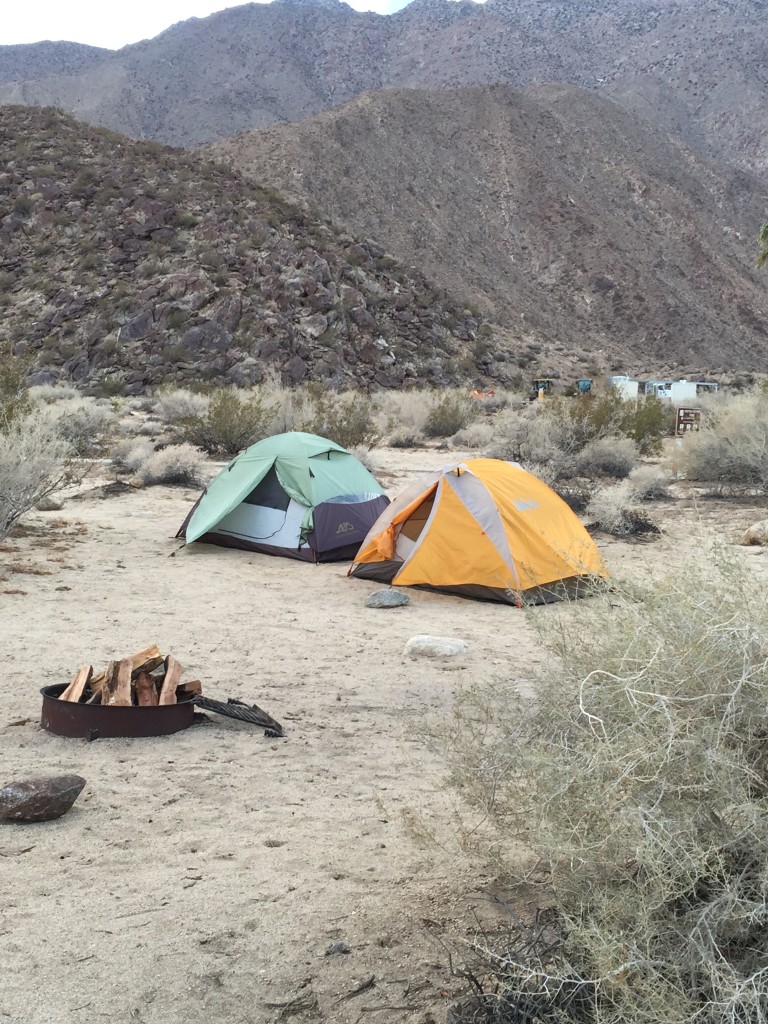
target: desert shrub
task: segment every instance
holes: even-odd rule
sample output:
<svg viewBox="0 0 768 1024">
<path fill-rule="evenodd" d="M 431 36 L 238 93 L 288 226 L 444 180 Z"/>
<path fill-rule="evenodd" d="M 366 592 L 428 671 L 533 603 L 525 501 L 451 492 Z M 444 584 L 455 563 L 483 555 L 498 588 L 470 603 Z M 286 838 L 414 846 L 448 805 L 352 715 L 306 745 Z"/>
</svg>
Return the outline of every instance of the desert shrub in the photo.
<svg viewBox="0 0 768 1024">
<path fill-rule="evenodd" d="M 86 397 L 62 399 L 54 403 L 45 403 L 37 408 L 37 414 L 41 420 L 51 425 L 71 447 L 75 456 L 84 457 L 101 455 L 108 449 L 109 443 L 117 428 L 117 419 L 113 406 L 109 403 Z"/>
<path fill-rule="evenodd" d="M 111 454 L 113 468 L 119 473 L 136 473 L 142 465 L 148 461 L 155 452 L 155 445 L 147 439 L 131 438 L 126 438 L 116 445 Z"/>
<path fill-rule="evenodd" d="M 8 422 L 15 417 L 26 413 L 29 408 L 29 396 L 26 387 L 26 381 L 32 364 L 30 358 L 14 355 L 11 343 L 7 341 L 0 341 L 0 424 Z"/>
<path fill-rule="evenodd" d="M 633 507 L 634 497 L 631 485 L 626 480 L 616 485 L 598 488 L 593 494 L 586 508 L 586 515 L 592 522 L 595 528 L 618 537 L 625 537 L 647 533 L 659 533 L 658 529 L 644 512 Z"/>
<path fill-rule="evenodd" d="M 640 399 L 624 400 L 612 392 L 599 395 L 589 395 L 569 400 L 563 399 L 550 403 L 551 415 L 568 418 L 571 422 L 571 432 L 575 442 L 580 448 L 592 441 L 611 436 L 624 436 L 634 441 L 640 454 L 646 456 L 660 454 L 663 437 L 671 435 L 674 427 L 674 409 L 653 396 Z"/>
<path fill-rule="evenodd" d="M 635 401 L 624 401 L 612 394 L 569 399 L 561 398 L 504 410 L 495 420 L 496 440 L 492 453 L 495 457 L 536 464 L 552 463 L 556 469 L 556 477 L 571 472 L 577 454 L 592 445 L 609 438 L 624 438 L 632 442 L 639 454 L 658 454 L 664 436 L 671 432 L 669 413 L 656 398 Z M 607 454 L 610 445 L 597 450 Z M 629 449 L 625 446 L 624 450 L 628 458 Z"/>
<path fill-rule="evenodd" d="M 495 436 L 495 431 L 493 425 L 489 422 L 482 421 L 469 424 L 467 427 L 458 431 L 453 438 L 453 442 L 458 446 L 471 449 L 484 449 L 491 445 Z"/>
<path fill-rule="evenodd" d="M 514 679 L 483 685 L 460 698 L 451 730 L 453 781 L 486 821 L 471 833 L 509 885 L 509 906 L 529 907 L 532 889 L 543 913 L 511 919 L 512 938 L 501 948 L 478 940 L 471 972 L 482 995 L 471 1002 L 477 1016 L 454 1014 L 455 1021 L 615 1024 L 764 1024 L 768 1019 L 766 968 L 768 961 L 768 658 L 768 595 L 747 573 L 714 553 L 669 578 L 580 603 L 563 616 L 538 616 L 545 667 L 525 697 Z"/>
<path fill-rule="evenodd" d="M 66 482 L 69 475 L 71 447 L 62 437 L 55 425 L 31 413 L 16 416 L 0 426 L 0 541 L 7 535 L 19 519 Z"/>
<path fill-rule="evenodd" d="M 670 497 L 669 486 L 669 477 L 660 467 L 649 465 L 636 467 L 629 475 L 629 484 L 634 501 L 643 501 L 662 500 Z"/>
<path fill-rule="evenodd" d="M 270 422 L 275 412 L 275 407 L 259 391 L 243 392 L 230 388 L 221 388 L 211 392 L 209 404 L 204 414 L 179 420 L 176 429 L 181 439 L 215 456 L 232 456 L 266 436 Z"/>
<path fill-rule="evenodd" d="M 151 454 L 139 465 L 136 474 L 146 485 L 198 485 L 202 483 L 204 472 L 203 452 L 189 443 L 169 446 Z"/>
<path fill-rule="evenodd" d="M 179 388 L 162 389 L 156 394 L 152 411 L 157 418 L 169 425 L 174 425 L 184 420 L 202 418 L 207 414 L 210 400 L 208 396 L 185 389 Z"/>
<path fill-rule="evenodd" d="M 370 448 L 364 445 L 354 445 L 349 448 L 350 453 L 373 475 L 376 476 L 378 469 L 376 461 Z"/>
<path fill-rule="evenodd" d="M 380 431 L 390 446 L 406 448 L 413 447 L 423 444 L 425 436 L 424 427 L 428 412 L 430 398 L 433 393 L 425 389 L 411 389 L 403 391 L 387 391 L 379 396 L 378 409 L 378 423 Z"/>
<path fill-rule="evenodd" d="M 626 437 L 604 437 L 590 442 L 574 456 L 571 466 L 571 475 L 591 477 L 599 476 L 620 479 L 627 478 L 637 462 L 637 449 L 634 442 Z"/>
<path fill-rule="evenodd" d="M 704 418 L 700 431 L 686 436 L 682 445 L 681 462 L 687 477 L 694 480 L 751 489 L 764 493 L 768 490 L 768 399 L 760 393 L 737 397 L 712 408 Z"/>
<path fill-rule="evenodd" d="M 304 429 L 303 424 L 310 422 L 315 414 L 314 396 L 321 390 L 317 385 L 299 385 L 295 387 L 286 387 L 276 373 L 269 373 L 258 386 L 258 390 L 276 407 L 269 429 L 269 435 Z"/>
<path fill-rule="evenodd" d="M 299 429 L 325 437 L 345 448 L 363 446 L 369 448 L 374 447 L 382 440 L 375 419 L 375 402 L 371 395 L 350 393 L 342 394 L 326 391 L 319 387 L 310 391 L 312 402 L 312 415 Z"/>
<path fill-rule="evenodd" d="M 455 392 L 446 392 L 432 398 L 428 408 L 423 428 L 425 435 L 430 438 L 444 438 L 451 437 L 459 431 L 465 428 L 477 418 L 478 414 L 477 403 L 463 393 Z"/>
</svg>

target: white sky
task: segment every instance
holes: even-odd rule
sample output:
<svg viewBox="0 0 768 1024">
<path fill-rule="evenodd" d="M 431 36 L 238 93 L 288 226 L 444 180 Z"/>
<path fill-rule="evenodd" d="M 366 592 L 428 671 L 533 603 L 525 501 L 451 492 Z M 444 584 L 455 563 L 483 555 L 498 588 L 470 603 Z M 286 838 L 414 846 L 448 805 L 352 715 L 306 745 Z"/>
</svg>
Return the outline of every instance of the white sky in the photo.
<svg viewBox="0 0 768 1024">
<path fill-rule="evenodd" d="M 130 43 L 153 37 L 173 24 L 191 17 L 204 17 L 219 10 L 240 5 L 222 0 L 25 0 L 0 0 L 0 45 L 35 42 L 45 40 L 66 40 L 114 49 Z M 356 10 L 371 10 L 385 15 L 405 6 L 408 0 L 346 0 Z"/>
</svg>

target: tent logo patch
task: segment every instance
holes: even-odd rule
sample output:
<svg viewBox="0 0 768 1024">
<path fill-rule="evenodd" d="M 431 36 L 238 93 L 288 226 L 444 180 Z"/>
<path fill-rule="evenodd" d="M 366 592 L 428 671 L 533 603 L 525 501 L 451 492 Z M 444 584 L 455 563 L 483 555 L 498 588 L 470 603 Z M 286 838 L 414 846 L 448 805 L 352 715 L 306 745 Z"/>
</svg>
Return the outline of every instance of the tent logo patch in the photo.
<svg viewBox="0 0 768 1024">
<path fill-rule="evenodd" d="M 349 533 L 354 531 L 355 529 L 354 525 L 347 521 L 345 521 L 339 525 L 336 531 L 336 535 Z"/>
</svg>

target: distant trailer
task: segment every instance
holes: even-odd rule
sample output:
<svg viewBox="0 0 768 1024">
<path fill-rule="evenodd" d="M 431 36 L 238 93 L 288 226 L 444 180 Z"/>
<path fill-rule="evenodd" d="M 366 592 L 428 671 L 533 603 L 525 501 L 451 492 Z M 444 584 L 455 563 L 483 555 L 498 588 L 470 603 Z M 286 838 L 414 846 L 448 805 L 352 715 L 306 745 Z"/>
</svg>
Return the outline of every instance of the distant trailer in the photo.
<svg viewBox="0 0 768 1024">
<path fill-rule="evenodd" d="M 622 400 L 630 400 L 638 397 L 639 382 L 633 378 L 625 375 L 617 375 L 608 377 L 608 383 Z"/>
<path fill-rule="evenodd" d="M 707 382 L 702 382 L 683 380 L 674 381 L 670 380 L 645 381 L 644 388 L 644 394 L 654 396 L 660 399 L 670 401 L 674 403 L 685 403 L 693 400 L 705 390 L 717 390 L 717 384 L 711 384 Z"/>
</svg>

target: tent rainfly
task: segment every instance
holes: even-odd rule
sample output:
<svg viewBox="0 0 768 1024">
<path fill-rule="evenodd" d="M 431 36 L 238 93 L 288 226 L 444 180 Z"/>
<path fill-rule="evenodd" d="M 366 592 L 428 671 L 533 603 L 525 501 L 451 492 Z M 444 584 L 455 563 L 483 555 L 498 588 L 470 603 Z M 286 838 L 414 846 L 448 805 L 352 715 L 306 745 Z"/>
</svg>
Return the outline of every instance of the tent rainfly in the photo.
<svg viewBox="0 0 768 1024">
<path fill-rule="evenodd" d="M 351 559 L 371 526 L 390 502 L 376 480 L 352 454 L 330 440 L 302 432 L 291 432 L 264 439 L 241 453 L 213 479 L 191 510 L 178 532 L 189 544 L 195 540 L 316 562 Z"/>
<path fill-rule="evenodd" d="M 383 511 L 362 545 L 349 572 L 356 577 L 400 585 L 424 586 L 467 596 L 515 604 L 542 603 L 585 593 L 590 581 L 607 575 L 601 556 L 583 525 L 561 498 L 542 481 L 515 463 L 480 458 L 438 470 L 409 487 Z"/>
</svg>

